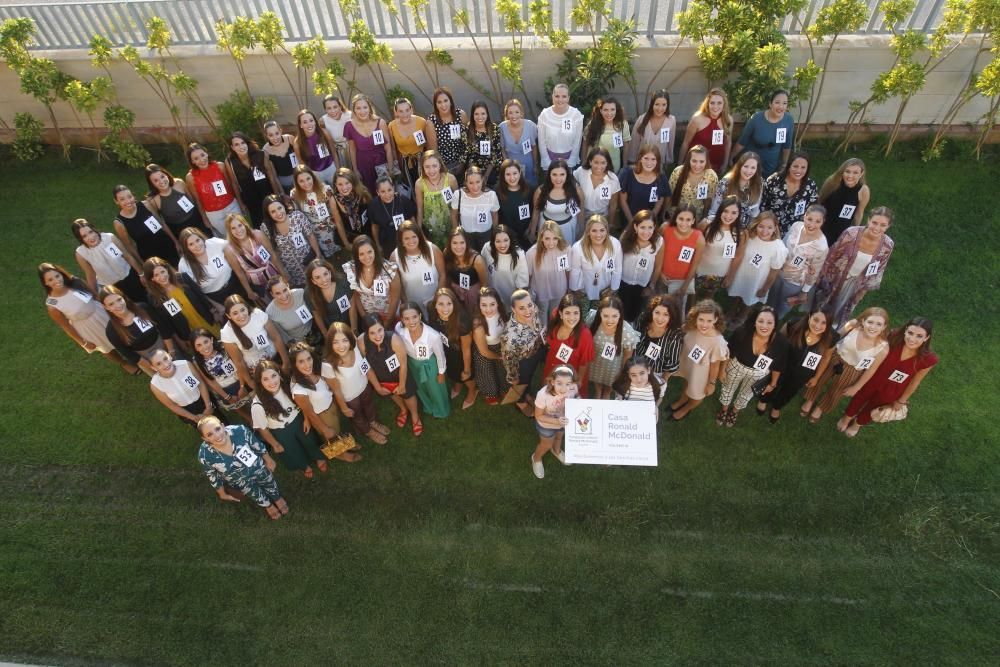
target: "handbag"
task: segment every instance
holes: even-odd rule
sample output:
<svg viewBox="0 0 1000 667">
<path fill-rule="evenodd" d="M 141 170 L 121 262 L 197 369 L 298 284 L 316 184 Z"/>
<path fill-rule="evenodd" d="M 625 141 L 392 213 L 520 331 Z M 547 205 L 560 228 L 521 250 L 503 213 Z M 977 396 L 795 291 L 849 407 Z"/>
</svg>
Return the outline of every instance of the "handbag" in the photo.
<svg viewBox="0 0 1000 667">
<path fill-rule="evenodd" d="M 769 373 L 762 378 L 754 383 L 751 388 L 753 395 L 758 398 L 763 396 L 765 390 L 769 384 L 770 376 Z"/>
<path fill-rule="evenodd" d="M 877 407 L 871 411 L 871 417 L 873 422 L 884 423 L 895 421 L 904 421 L 908 414 L 908 405 L 902 405 L 899 409 L 894 409 L 892 404 Z"/>
<path fill-rule="evenodd" d="M 333 437 L 323 444 L 320 448 L 323 453 L 327 458 L 332 459 L 357 446 L 353 435 L 347 433 L 343 433 Z"/>
</svg>

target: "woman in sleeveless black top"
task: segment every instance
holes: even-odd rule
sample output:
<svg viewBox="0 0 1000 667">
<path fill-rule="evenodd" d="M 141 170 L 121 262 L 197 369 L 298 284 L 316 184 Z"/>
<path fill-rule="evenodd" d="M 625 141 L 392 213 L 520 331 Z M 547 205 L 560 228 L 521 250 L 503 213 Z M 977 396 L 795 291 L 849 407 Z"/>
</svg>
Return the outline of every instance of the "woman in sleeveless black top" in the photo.
<svg viewBox="0 0 1000 667">
<path fill-rule="evenodd" d="M 170 230 L 141 202 L 137 201 L 127 186 L 118 184 L 113 190 L 115 201 L 119 208 L 119 212 L 115 219 L 114 224 L 117 235 L 132 244 L 136 252 L 143 261 L 152 257 L 160 257 L 176 267 L 179 260 L 176 239 Z"/>
</svg>

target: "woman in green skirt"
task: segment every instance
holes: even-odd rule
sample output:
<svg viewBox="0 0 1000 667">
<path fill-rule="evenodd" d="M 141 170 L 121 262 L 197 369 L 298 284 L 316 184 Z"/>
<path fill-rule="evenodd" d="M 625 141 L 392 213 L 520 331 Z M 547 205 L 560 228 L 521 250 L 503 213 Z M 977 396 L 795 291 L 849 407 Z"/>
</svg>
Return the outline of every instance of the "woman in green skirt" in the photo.
<svg viewBox="0 0 1000 667">
<path fill-rule="evenodd" d="M 447 365 L 440 333 L 423 323 L 421 307 L 416 303 L 411 301 L 401 307 L 400 320 L 395 330 L 403 342 L 407 352 L 408 370 L 416 382 L 418 396 L 426 412 L 435 417 L 444 418 L 450 414 L 450 403 L 448 390 L 445 382 Z"/>
<path fill-rule="evenodd" d="M 280 366 L 268 359 L 258 364 L 254 372 L 256 395 L 251 406 L 252 426 L 278 457 L 288 470 L 301 471 L 308 480 L 313 477 L 312 463 L 321 472 L 327 472 L 326 458 L 320 449 L 320 442 L 316 432 L 306 420 L 292 398 L 288 379 L 281 374 Z"/>
</svg>

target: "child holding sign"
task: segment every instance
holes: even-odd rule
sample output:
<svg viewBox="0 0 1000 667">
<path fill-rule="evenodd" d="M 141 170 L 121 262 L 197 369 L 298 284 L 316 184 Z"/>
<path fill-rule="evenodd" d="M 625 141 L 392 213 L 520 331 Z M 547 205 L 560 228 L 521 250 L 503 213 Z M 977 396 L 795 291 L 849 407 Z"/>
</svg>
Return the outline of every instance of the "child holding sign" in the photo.
<svg viewBox="0 0 1000 667">
<path fill-rule="evenodd" d="M 600 300 L 596 313 L 592 310 L 589 316 L 591 320 L 590 325 L 594 340 L 594 357 L 590 367 L 590 376 L 595 386 L 595 399 L 610 399 L 612 395 L 612 384 L 622 369 L 625 359 L 630 358 L 640 336 L 624 318 L 624 308 L 620 298 L 609 293 Z"/>
<path fill-rule="evenodd" d="M 686 385 L 681 397 L 670 406 L 672 411 L 671 420 L 681 421 L 707 397 L 713 393 L 724 362 L 729 356 L 728 346 L 722 334 L 724 325 L 722 309 L 716 302 L 707 299 L 698 302 L 688 312 L 685 327 L 685 335 L 681 355 L 680 367 L 677 374 L 686 380 Z"/>
<path fill-rule="evenodd" d="M 566 464 L 561 448 L 563 436 L 568 419 L 565 414 L 565 402 L 567 398 L 574 398 L 578 395 L 574 370 L 568 366 L 558 366 L 546 378 L 546 386 L 536 394 L 534 413 L 536 429 L 539 435 L 539 443 L 531 457 L 532 471 L 538 479 L 544 479 L 544 468 L 542 459 L 549 450 L 561 462 Z"/>
<path fill-rule="evenodd" d="M 716 416 L 716 425 L 730 427 L 735 424 L 739 411 L 745 408 L 755 393 L 764 398 L 775 390 L 788 354 L 788 342 L 785 336 L 777 331 L 777 323 L 774 310 L 769 306 L 755 306 L 743 325 L 733 334 L 729 341 L 730 354 L 720 395 L 720 408 Z M 769 380 L 764 388 L 758 392 L 760 382 L 769 376 Z"/>
</svg>

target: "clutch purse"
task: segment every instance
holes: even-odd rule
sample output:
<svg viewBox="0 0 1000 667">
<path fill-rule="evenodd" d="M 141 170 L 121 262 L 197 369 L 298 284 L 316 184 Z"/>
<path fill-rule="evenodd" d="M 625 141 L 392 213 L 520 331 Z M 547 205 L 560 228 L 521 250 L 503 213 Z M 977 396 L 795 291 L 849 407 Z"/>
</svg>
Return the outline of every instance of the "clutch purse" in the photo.
<svg viewBox="0 0 1000 667">
<path fill-rule="evenodd" d="M 323 445 L 319 448 L 327 458 L 332 459 L 355 447 L 356 443 L 353 435 L 346 433 L 342 433 L 331 438 Z"/>
<path fill-rule="evenodd" d="M 904 420 L 908 414 L 908 405 L 903 405 L 897 409 L 893 408 L 892 404 L 890 404 L 873 409 L 871 413 L 872 421 L 882 423 Z"/>
</svg>

